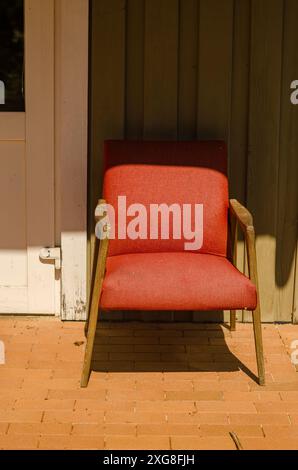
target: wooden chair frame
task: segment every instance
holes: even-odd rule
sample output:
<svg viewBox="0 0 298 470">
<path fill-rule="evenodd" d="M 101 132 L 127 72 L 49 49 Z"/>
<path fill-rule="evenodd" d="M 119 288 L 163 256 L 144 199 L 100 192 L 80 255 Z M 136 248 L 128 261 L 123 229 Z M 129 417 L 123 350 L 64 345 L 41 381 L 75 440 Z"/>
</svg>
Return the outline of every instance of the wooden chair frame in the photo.
<svg viewBox="0 0 298 470">
<path fill-rule="evenodd" d="M 257 261 L 255 243 L 255 232 L 253 224 L 253 219 L 249 211 L 236 200 L 232 199 L 230 202 L 230 209 L 229 213 L 231 228 L 232 262 L 236 267 L 237 257 L 237 238 L 238 225 L 243 232 L 245 238 L 247 253 L 249 273 L 249 277 L 256 287 L 257 291 L 258 301 L 256 309 L 252 312 L 255 343 L 259 382 L 260 385 L 265 385 L 265 370 L 264 365 L 260 306 L 259 297 L 257 267 Z M 109 228 L 108 223 L 103 229 L 107 234 L 106 238 L 100 241 L 99 249 L 96 264 L 95 273 L 92 285 L 88 319 L 87 340 L 81 382 L 81 387 L 87 387 L 90 374 L 93 349 L 99 313 L 99 305 L 105 274 L 109 242 L 108 235 Z M 95 219 L 98 223 L 106 214 L 99 216 L 99 207 L 106 203 L 102 198 L 98 203 L 95 213 Z M 231 330 L 236 330 L 236 312 L 231 310 L 230 318 L 231 322 Z"/>
<path fill-rule="evenodd" d="M 260 300 L 257 267 L 257 262 L 255 238 L 255 231 L 253 223 L 253 218 L 249 211 L 236 200 L 231 198 L 230 203 L 230 210 L 229 212 L 231 228 L 232 261 L 236 268 L 237 258 L 238 226 L 240 227 L 244 235 L 247 254 L 249 277 L 255 286 L 257 291 L 257 304 L 256 309 L 252 312 L 255 343 L 259 382 L 261 386 L 265 385 L 265 373 L 263 349 Z M 230 316 L 230 323 L 232 332 L 236 329 L 236 312 L 232 310 Z"/>
</svg>

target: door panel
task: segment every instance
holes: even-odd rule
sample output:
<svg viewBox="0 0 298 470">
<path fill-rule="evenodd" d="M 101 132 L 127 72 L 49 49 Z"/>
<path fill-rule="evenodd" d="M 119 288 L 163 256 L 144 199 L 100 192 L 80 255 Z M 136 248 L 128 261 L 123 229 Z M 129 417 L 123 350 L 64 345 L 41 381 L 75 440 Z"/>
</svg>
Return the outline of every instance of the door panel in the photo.
<svg viewBox="0 0 298 470">
<path fill-rule="evenodd" d="M 39 256 L 40 250 L 45 247 L 54 245 L 54 64 L 54 0 L 24 0 L 25 22 L 25 112 L 1 112 L 0 104 L 0 206 L 2 216 L 0 236 L 0 313 L 58 314 L 59 306 L 58 300 L 60 283 L 55 273 L 54 264 L 42 262 Z M 6 103 L 2 111 L 7 109 L 9 103 Z M 19 0 L 11 3 L 20 4 Z"/>
<path fill-rule="evenodd" d="M 0 144 L 0 163 L 1 167 L 0 178 L 0 189 L 1 193 L 0 202 L 1 223 L 2 227 L 0 233 L 0 257 L 1 261 L 0 278 L 0 286 L 27 286 L 27 267 L 26 244 L 26 229 L 25 176 L 25 141 L 2 141 Z M 5 195 L 12 195 L 12 197 L 5 197 Z"/>
</svg>

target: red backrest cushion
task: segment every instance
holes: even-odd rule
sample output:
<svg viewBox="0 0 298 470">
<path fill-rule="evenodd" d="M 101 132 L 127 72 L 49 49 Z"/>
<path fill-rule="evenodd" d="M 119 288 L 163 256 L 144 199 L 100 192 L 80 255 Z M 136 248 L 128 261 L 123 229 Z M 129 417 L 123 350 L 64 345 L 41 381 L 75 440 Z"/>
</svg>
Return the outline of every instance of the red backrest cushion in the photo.
<svg viewBox="0 0 298 470">
<path fill-rule="evenodd" d="M 117 215 L 117 208 L 118 196 L 127 196 L 127 206 L 137 203 L 142 204 L 149 210 L 149 204 L 191 204 L 193 208 L 195 204 L 204 204 L 204 218 L 203 247 L 197 252 L 226 256 L 227 252 L 227 232 L 228 192 L 227 169 L 227 151 L 225 143 L 219 141 L 171 142 L 143 142 L 121 141 L 106 141 L 104 150 L 105 162 L 104 188 L 103 193 L 105 200 L 114 207 Z M 109 256 L 127 253 L 162 252 L 179 252 L 185 250 L 186 239 L 176 240 L 172 237 L 168 240 L 132 240 L 128 238 L 124 240 L 115 239 L 110 241 Z M 118 229 L 116 223 L 116 235 Z"/>
</svg>

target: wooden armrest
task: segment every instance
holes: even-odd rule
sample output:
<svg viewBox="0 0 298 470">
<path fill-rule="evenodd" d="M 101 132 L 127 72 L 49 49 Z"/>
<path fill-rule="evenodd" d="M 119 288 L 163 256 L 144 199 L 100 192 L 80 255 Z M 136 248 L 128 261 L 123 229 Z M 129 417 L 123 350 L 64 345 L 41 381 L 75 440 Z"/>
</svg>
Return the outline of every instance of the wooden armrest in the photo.
<svg viewBox="0 0 298 470">
<path fill-rule="evenodd" d="M 108 220 L 107 213 L 107 202 L 103 199 L 99 199 L 95 210 L 96 232 L 96 238 L 100 243 L 99 247 L 98 262 L 98 275 L 102 282 L 104 277 L 108 250 L 109 242 L 110 230 L 111 228 Z M 103 225 L 99 222 L 106 218 Z M 104 232 L 105 236 L 102 236 Z M 99 229 L 97 228 L 99 224 Z"/>
<path fill-rule="evenodd" d="M 105 232 L 110 232 L 111 227 L 110 226 L 107 215 L 106 202 L 104 199 L 100 199 L 99 201 L 98 199 L 98 203 L 95 210 L 95 220 L 96 224 L 97 224 L 102 221 L 102 219 L 106 218 L 107 220 L 106 224 L 102 227 L 102 230 Z"/>
<path fill-rule="evenodd" d="M 95 219 L 96 223 L 100 221 L 100 220 L 106 216 L 106 211 L 102 209 L 105 209 L 106 201 L 103 199 L 99 199 L 95 210 Z"/>
<path fill-rule="evenodd" d="M 232 199 L 230 202 L 230 213 L 236 223 L 234 224 L 234 228 L 232 236 L 233 258 L 234 265 L 236 265 L 237 250 L 237 223 L 239 224 L 244 233 L 245 237 L 248 259 L 249 276 L 252 281 L 258 289 L 257 264 L 256 254 L 255 239 L 255 232 L 253 224 L 253 218 L 249 211 L 236 200 Z"/>
<path fill-rule="evenodd" d="M 253 218 L 250 212 L 242 205 L 235 199 L 231 199 L 230 202 L 230 212 L 233 217 L 235 217 L 243 231 L 246 232 L 252 230 L 253 230 Z"/>
</svg>

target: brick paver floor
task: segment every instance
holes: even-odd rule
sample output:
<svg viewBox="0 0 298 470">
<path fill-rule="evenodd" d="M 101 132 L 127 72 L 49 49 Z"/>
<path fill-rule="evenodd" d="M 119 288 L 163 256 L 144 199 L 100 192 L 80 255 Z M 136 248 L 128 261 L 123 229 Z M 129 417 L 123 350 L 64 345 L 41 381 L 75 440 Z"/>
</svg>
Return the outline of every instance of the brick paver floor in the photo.
<svg viewBox="0 0 298 470">
<path fill-rule="evenodd" d="M 0 317 L 0 340 L 4 342 L 6 350 L 6 364 L 0 366 L 0 449 L 7 449 L 205 449 L 236 449 L 229 432 L 236 433 L 244 449 L 298 449 L 298 374 L 291 360 L 291 343 L 298 339 L 298 326 L 286 325 L 263 325 L 267 381 L 267 386 L 260 388 L 255 381 L 256 368 L 252 325 L 238 324 L 236 333 L 223 326 L 182 323 L 102 323 L 98 329 L 94 357 L 93 371 L 88 389 L 80 389 L 79 384 L 85 341 L 83 323 L 64 323 L 52 318 Z"/>
</svg>

